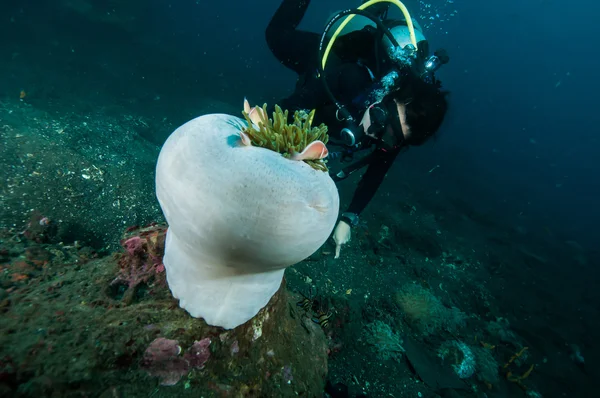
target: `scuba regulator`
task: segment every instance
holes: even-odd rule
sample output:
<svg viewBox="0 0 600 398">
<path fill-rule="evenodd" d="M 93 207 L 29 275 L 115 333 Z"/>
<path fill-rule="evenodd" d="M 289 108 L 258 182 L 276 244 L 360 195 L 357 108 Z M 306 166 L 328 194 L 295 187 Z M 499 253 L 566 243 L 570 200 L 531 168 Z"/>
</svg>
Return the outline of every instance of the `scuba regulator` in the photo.
<svg viewBox="0 0 600 398">
<path fill-rule="evenodd" d="M 325 91 L 337 108 L 336 113 L 337 120 L 344 122 L 345 126 L 341 129 L 340 134 L 344 145 L 351 147 L 357 146 L 363 141 L 364 135 L 364 130 L 353 116 L 347 107 L 340 103 L 333 94 L 327 82 L 324 70 L 331 49 L 337 37 L 348 22 L 356 15 L 360 15 L 369 19 L 386 35 L 393 44 L 398 45 L 396 40 L 391 33 L 378 18 L 363 10 L 370 4 L 366 3 L 358 8 L 342 11 L 335 15 L 327 24 L 321 37 L 319 45 L 319 58 L 320 62 L 317 71 L 318 75 L 322 80 Z M 346 18 L 337 29 L 326 47 L 325 44 L 329 32 L 336 23 L 345 16 Z"/>
</svg>

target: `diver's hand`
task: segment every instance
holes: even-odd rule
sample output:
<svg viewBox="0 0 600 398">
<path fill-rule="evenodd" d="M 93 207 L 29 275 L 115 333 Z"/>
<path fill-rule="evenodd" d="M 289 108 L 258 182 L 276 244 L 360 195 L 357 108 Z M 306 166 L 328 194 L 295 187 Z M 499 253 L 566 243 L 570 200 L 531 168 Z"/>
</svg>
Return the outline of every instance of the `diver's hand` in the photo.
<svg viewBox="0 0 600 398">
<path fill-rule="evenodd" d="M 351 235 L 351 228 L 349 224 L 344 221 L 340 220 L 334 231 L 333 238 L 336 244 L 335 259 L 339 258 L 341 247 L 344 243 L 345 244 L 350 241 Z"/>
</svg>

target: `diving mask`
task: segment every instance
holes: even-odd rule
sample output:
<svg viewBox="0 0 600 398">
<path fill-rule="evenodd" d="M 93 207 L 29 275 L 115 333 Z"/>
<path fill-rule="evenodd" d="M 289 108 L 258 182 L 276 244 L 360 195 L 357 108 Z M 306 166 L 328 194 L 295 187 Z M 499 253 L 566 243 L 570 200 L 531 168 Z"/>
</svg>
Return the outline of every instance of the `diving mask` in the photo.
<svg viewBox="0 0 600 398">
<path fill-rule="evenodd" d="M 367 136 L 374 140 L 378 147 L 389 150 L 400 147 L 405 140 L 405 135 L 408 130 L 408 126 L 404 127 L 403 104 L 391 97 L 388 97 L 382 101 L 374 104 L 370 106 L 363 116 L 360 125 L 366 133 Z"/>
</svg>

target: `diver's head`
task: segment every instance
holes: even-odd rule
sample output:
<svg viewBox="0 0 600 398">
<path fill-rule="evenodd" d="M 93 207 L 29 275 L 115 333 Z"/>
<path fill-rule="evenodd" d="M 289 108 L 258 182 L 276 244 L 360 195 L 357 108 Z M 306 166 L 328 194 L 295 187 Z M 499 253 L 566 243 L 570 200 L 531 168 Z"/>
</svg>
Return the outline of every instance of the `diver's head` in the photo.
<svg viewBox="0 0 600 398">
<path fill-rule="evenodd" d="M 409 133 L 405 134 L 406 142 L 410 145 L 422 145 L 439 130 L 447 112 L 448 106 L 447 98 L 448 92 L 441 89 L 441 85 L 439 81 L 427 82 L 420 79 L 415 79 L 411 85 L 409 98 L 404 93 L 402 98 L 396 98 L 403 105 L 404 123 L 408 128 Z"/>
<path fill-rule="evenodd" d="M 378 102 L 371 105 L 365 112 L 359 126 L 364 130 L 365 135 L 375 140 L 378 145 L 385 149 L 396 149 L 409 145 L 422 145 L 437 132 L 442 123 L 448 108 L 446 97 L 447 93 L 441 90 L 439 80 L 431 83 L 416 78 L 412 81 L 409 89 L 391 93 Z"/>
</svg>

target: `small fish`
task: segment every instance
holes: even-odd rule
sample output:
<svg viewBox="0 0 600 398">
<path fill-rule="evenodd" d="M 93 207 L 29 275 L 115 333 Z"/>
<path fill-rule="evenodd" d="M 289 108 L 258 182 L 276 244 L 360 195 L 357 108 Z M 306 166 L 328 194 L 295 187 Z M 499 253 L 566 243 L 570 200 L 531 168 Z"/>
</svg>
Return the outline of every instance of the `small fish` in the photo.
<svg viewBox="0 0 600 398">
<path fill-rule="evenodd" d="M 310 311 L 312 308 L 313 303 L 311 299 L 304 297 L 301 301 L 297 302 L 297 306 L 301 307 L 304 311 Z"/>
<path fill-rule="evenodd" d="M 244 97 L 244 110 L 248 115 L 254 126 L 253 127 L 258 130 L 259 123 L 263 120 L 269 119 L 262 108 L 257 106 L 251 107 L 247 99 Z"/>
<path fill-rule="evenodd" d="M 329 326 L 329 322 L 332 316 L 332 315 L 331 311 L 327 313 L 322 313 L 317 315 L 317 317 L 312 317 L 312 321 L 318 324 L 323 328 L 327 328 Z"/>
<path fill-rule="evenodd" d="M 242 145 L 247 146 L 252 146 L 251 140 L 247 133 L 243 131 L 240 131 L 239 133 L 242 144 Z"/>
<path fill-rule="evenodd" d="M 308 145 L 306 147 L 301 153 L 294 153 L 291 157 L 292 160 L 296 160 L 300 161 L 305 160 L 317 160 L 326 158 L 328 155 L 328 149 L 322 141 L 316 140 L 318 141 L 314 141 Z"/>
</svg>

